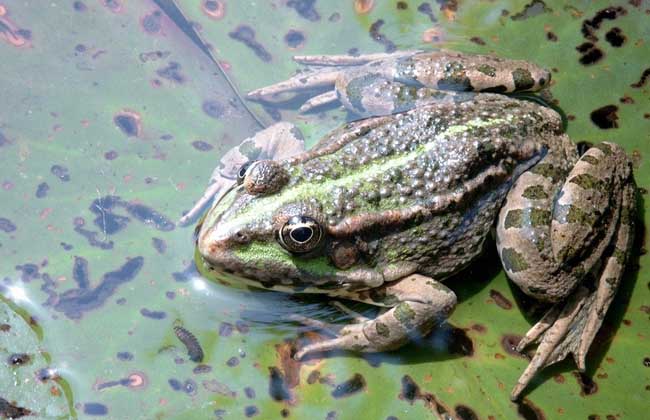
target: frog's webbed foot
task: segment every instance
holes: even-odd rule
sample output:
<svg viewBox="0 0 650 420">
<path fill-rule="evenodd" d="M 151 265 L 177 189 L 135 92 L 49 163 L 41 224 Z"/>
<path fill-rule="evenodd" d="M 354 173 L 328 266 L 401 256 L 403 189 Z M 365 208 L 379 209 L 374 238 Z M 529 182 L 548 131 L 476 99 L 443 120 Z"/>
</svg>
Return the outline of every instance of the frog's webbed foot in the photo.
<svg viewBox="0 0 650 420">
<path fill-rule="evenodd" d="M 216 202 L 224 195 L 237 179 L 238 173 L 242 165 L 250 161 L 264 159 L 278 160 L 293 156 L 304 151 L 304 141 L 301 133 L 293 124 L 286 122 L 280 122 L 269 127 L 242 141 L 239 145 L 232 148 L 224 155 L 210 177 L 209 183 L 201 198 L 197 201 L 189 211 L 180 218 L 179 225 L 186 225 L 196 217 L 211 202 Z"/>
<path fill-rule="evenodd" d="M 526 232 L 527 238 L 534 237 L 536 230 L 521 228 L 517 231 L 510 226 L 519 225 L 519 221 L 509 218 L 508 213 L 531 210 L 506 209 L 499 221 L 500 252 L 509 276 L 529 295 L 557 302 L 536 325 L 532 327 L 518 345 L 519 352 L 532 343 L 539 343 L 535 354 L 512 391 L 511 398 L 515 401 L 537 373 L 545 367 L 572 355 L 579 370 L 584 371 L 586 355 L 620 284 L 632 243 L 636 188 L 632 179 L 626 156 L 620 147 L 604 143 L 587 151 L 568 175 L 554 206 L 550 231 L 546 231 L 553 243 L 535 256 L 531 249 L 539 244 L 528 245 L 516 232 Z M 531 201 L 520 200 L 517 196 L 522 190 L 531 192 L 531 184 L 536 188 L 534 197 L 542 197 L 543 183 L 527 183 L 528 178 L 540 177 L 538 173 L 520 177 L 523 182 L 513 188 L 508 198 L 515 207 L 533 205 Z M 553 269 L 548 262 L 554 260 L 559 264 Z M 540 215 L 534 221 L 530 222 L 539 227 Z M 525 250 L 529 259 L 522 257 Z M 565 291 L 570 294 L 566 297 L 562 295 Z"/>
<path fill-rule="evenodd" d="M 304 324 L 323 329 L 335 337 L 304 346 L 294 355 L 297 360 L 309 354 L 337 349 L 361 352 L 377 352 L 393 350 L 402 346 L 415 334 L 426 334 L 436 325 L 448 317 L 456 304 L 456 295 L 443 285 L 425 276 L 414 274 L 371 291 L 350 292 L 341 297 L 384 306 L 387 310 L 371 320 L 346 308 L 344 312 L 352 315 L 355 322 L 344 326 L 329 324 L 314 320 L 293 317 Z M 395 306 L 388 307 L 388 302 L 394 302 Z"/>
</svg>

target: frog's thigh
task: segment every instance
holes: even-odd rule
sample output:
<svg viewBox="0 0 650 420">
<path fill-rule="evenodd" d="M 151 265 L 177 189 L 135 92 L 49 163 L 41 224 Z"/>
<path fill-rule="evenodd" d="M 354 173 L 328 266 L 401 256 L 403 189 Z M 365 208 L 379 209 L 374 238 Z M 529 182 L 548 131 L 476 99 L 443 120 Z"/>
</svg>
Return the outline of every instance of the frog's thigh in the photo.
<svg viewBox="0 0 650 420">
<path fill-rule="evenodd" d="M 348 325 L 342 328 L 336 338 L 312 344 L 304 347 L 295 355 L 298 359 L 309 353 L 339 349 L 367 352 L 393 350 L 405 344 L 413 333 L 426 334 L 436 325 L 447 318 L 456 304 L 456 295 L 444 285 L 428 277 L 414 274 L 371 291 L 349 292 L 342 297 L 391 308 L 374 319 Z"/>
</svg>

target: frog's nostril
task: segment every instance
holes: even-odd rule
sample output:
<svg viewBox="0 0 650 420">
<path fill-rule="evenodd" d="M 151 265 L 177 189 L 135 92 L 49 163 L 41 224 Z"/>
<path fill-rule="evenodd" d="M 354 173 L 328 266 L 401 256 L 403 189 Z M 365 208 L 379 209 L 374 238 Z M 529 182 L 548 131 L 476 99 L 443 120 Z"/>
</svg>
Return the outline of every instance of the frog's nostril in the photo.
<svg viewBox="0 0 650 420">
<path fill-rule="evenodd" d="M 250 242 L 250 236 L 244 232 L 240 231 L 237 231 L 234 235 L 234 237 L 235 241 L 241 244 L 245 244 L 249 242 Z"/>
<path fill-rule="evenodd" d="M 551 73 L 547 71 L 546 71 L 540 77 L 538 82 L 540 87 L 544 87 L 548 85 L 550 83 L 551 77 Z"/>
</svg>

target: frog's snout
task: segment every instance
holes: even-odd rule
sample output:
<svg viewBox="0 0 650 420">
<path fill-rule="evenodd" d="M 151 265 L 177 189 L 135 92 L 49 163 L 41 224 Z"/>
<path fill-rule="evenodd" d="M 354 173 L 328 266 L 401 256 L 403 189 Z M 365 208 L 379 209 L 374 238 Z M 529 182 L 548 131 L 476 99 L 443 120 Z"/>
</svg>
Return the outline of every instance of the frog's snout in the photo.
<svg viewBox="0 0 650 420">
<path fill-rule="evenodd" d="M 539 89 L 542 89 L 550 85 L 551 80 L 552 76 L 550 71 L 546 69 L 541 68 L 535 73 L 534 78 L 537 82 Z"/>
<path fill-rule="evenodd" d="M 234 247 L 248 244 L 251 240 L 251 236 L 245 231 L 240 228 L 226 234 L 218 229 L 210 228 L 201 234 L 198 239 L 198 248 L 201 255 L 212 262 L 217 262 L 220 258 L 230 252 Z"/>
</svg>

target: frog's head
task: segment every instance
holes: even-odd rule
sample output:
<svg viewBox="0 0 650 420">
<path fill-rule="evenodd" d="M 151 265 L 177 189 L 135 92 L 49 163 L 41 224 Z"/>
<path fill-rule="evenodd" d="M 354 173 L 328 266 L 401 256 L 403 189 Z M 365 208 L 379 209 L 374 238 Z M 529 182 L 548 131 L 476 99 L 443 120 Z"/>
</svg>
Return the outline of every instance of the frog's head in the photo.
<svg viewBox="0 0 650 420">
<path fill-rule="evenodd" d="M 361 261 L 359 249 L 347 238 L 334 238 L 328 230 L 325 216 L 322 210 L 321 200 L 313 184 L 306 182 L 293 182 L 284 164 L 274 161 L 264 160 L 255 162 L 240 171 L 237 183 L 208 213 L 199 230 L 197 241 L 198 252 L 209 267 L 218 271 L 237 275 L 258 281 L 263 287 L 292 289 L 296 291 L 323 291 L 356 285 L 362 288 L 382 284 L 386 278 L 386 273 L 377 271 Z"/>
</svg>

